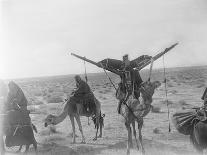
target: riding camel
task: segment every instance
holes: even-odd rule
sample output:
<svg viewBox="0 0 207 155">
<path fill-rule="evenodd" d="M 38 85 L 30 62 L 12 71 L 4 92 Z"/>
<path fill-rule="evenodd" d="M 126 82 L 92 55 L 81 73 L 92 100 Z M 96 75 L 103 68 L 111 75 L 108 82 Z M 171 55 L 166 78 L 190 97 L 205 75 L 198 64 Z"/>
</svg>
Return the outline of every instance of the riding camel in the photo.
<svg viewBox="0 0 207 155">
<path fill-rule="evenodd" d="M 131 94 L 125 104 L 122 104 L 121 109 L 121 114 L 125 119 L 125 125 L 127 129 L 128 133 L 127 153 L 127 155 L 131 154 L 130 153 L 130 147 L 132 147 L 132 136 L 131 125 L 132 123 L 133 132 L 138 150 L 139 150 L 139 144 L 141 145 L 141 150 L 143 154 L 145 152 L 144 149 L 142 141 L 142 134 L 141 132 L 143 124 L 143 117 L 144 117 L 150 112 L 152 100 L 152 97 L 154 93 L 154 90 L 160 86 L 162 84 L 158 81 L 150 82 L 151 81 L 147 81 L 143 83 L 142 82 L 140 89 L 141 97 L 141 101 L 138 100 L 133 97 Z M 123 101 L 124 100 L 126 95 L 122 87 L 119 87 L 116 94 L 116 98 L 121 101 Z M 139 137 L 138 141 L 136 137 L 135 121 L 138 123 Z"/>
<path fill-rule="evenodd" d="M 66 117 L 68 115 L 71 121 L 73 133 L 73 138 L 72 143 L 76 143 L 75 126 L 74 118 L 75 118 L 77 123 L 82 137 L 82 142 L 80 143 L 85 143 L 85 138 L 83 132 L 81 123 L 80 118 L 80 116 L 93 117 L 95 114 L 96 120 L 96 124 L 95 124 L 97 131 L 96 129 L 96 134 L 94 139 L 92 140 L 97 140 L 97 138 L 101 138 L 102 136 L 102 131 L 103 121 L 100 121 L 100 117 L 101 118 L 105 117 L 101 115 L 101 105 L 99 101 L 94 97 L 95 104 L 95 108 L 93 110 L 89 112 L 85 112 L 84 107 L 84 105 L 80 103 L 76 103 L 75 101 L 69 99 L 66 104 L 63 110 L 60 115 L 56 116 L 51 114 L 46 117 L 45 122 L 45 127 L 52 124 L 52 125 L 56 125 L 62 122 Z M 100 132 L 99 136 L 97 136 L 99 128 L 100 126 Z"/>
</svg>

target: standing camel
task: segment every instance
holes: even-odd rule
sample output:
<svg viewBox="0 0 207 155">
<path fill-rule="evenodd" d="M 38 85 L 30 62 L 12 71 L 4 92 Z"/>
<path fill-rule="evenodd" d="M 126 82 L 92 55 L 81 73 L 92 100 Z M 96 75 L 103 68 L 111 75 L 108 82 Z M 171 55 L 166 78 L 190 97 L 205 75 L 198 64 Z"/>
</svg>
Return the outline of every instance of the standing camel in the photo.
<svg viewBox="0 0 207 155">
<path fill-rule="evenodd" d="M 152 98 L 155 89 L 161 85 L 162 84 L 158 81 L 153 82 L 147 81 L 143 83 L 142 82 L 140 90 L 142 99 L 140 103 L 140 101 L 136 99 L 131 95 L 126 102 L 126 104 L 122 104 L 121 109 L 121 114 L 125 119 L 125 125 L 127 129 L 128 133 L 127 153 L 127 155 L 131 154 L 130 153 L 130 147 L 132 147 L 132 136 L 131 125 L 132 123 L 133 132 L 136 142 L 137 147 L 139 150 L 139 146 L 138 142 L 140 143 L 142 153 L 145 153 L 142 141 L 142 134 L 141 132 L 143 124 L 143 117 L 145 117 L 149 112 L 151 108 Z M 126 95 L 123 90 L 122 87 L 119 87 L 116 94 L 116 98 L 122 101 L 124 100 Z M 136 136 L 135 121 L 138 123 L 139 136 L 139 140 L 137 140 Z"/>
<path fill-rule="evenodd" d="M 68 114 L 69 116 L 71 121 L 73 133 L 73 139 L 72 143 L 76 143 L 75 137 L 76 139 L 75 132 L 75 125 L 74 118 L 75 118 L 82 136 L 82 142 L 80 143 L 85 143 L 85 138 L 83 132 L 81 123 L 80 118 L 80 116 L 84 116 L 88 117 L 92 116 L 91 117 L 95 115 L 96 119 L 96 134 L 94 139 L 92 140 L 98 140 L 96 139 L 102 137 L 102 125 L 100 121 L 99 122 L 101 115 L 101 105 L 99 101 L 94 97 L 95 104 L 95 108 L 89 113 L 84 112 L 84 108 L 83 104 L 74 102 L 69 99 L 66 104 L 63 111 L 62 111 L 60 115 L 56 116 L 51 114 L 46 117 L 45 122 L 45 127 L 51 124 L 54 125 L 58 124 L 63 121 L 66 117 Z M 100 125 L 100 135 L 98 136 L 97 137 L 99 126 Z"/>
</svg>

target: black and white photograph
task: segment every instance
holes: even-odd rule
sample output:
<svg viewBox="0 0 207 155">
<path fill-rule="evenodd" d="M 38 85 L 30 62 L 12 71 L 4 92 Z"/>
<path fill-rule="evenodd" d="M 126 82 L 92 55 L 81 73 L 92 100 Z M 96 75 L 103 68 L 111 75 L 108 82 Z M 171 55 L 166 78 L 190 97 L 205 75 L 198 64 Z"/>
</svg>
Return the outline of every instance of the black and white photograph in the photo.
<svg viewBox="0 0 207 155">
<path fill-rule="evenodd" d="M 197 155 L 207 153 L 207 20 L 207 0 L 0 0 L 0 155 L 134 155 Z"/>
</svg>

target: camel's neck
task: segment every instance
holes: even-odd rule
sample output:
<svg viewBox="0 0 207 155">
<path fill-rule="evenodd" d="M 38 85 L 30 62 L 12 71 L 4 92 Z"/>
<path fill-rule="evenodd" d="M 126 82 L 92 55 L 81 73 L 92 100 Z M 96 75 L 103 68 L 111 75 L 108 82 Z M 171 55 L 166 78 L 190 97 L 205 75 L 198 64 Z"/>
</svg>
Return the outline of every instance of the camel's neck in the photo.
<svg viewBox="0 0 207 155">
<path fill-rule="evenodd" d="M 62 113 L 54 118 L 54 123 L 55 125 L 58 124 L 64 120 L 68 114 L 68 112 L 65 108 Z"/>
</svg>

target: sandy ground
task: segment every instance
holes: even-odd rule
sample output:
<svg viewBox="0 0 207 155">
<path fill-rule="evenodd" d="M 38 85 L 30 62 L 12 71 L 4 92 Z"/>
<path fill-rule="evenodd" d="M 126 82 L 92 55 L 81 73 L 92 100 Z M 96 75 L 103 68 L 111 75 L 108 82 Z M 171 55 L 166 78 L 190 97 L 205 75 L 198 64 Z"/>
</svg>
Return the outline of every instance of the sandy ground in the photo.
<svg viewBox="0 0 207 155">
<path fill-rule="evenodd" d="M 102 112 L 106 114 L 104 122 L 103 137 L 95 141 L 92 140 L 95 135 L 95 130 L 91 120 L 89 126 L 87 117 L 81 117 L 84 134 L 86 138 L 86 144 L 80 144 L 81 138 L 77 125 L 76 124 L 77 144 L 71 144 L 72 140 L 72 131 L 70 121 L 68 117 L 61 123 L 56 126 L 57 133 L 51 133 L 49 129 L 44 127 L 44 118 L 49 114 L 59 114 L 64 107 L 64 103 L 52 103 L 51 96 L 59 96 L 61 100 L 68 95 L 74 87 L 73 80 L 72 76 L 49 77 L 15 80 L 23 89 L 28 99 L 32 105 L 30 106 L 32 122 L 37 126 L 38 132 L 35 136 L 38 143 L 38 154 L 53 155 L 57 154 L 62 155 L 70 154 L 79 155 L 83 154 L 86 155 L 103 155 L 110 154 L 117 155 L 126 154 L 127 134 L 122 116 L 117 114 L 117 101 L 115 97 L 115 91 L 103 73 L 98 74 L 89 74 L 89 84 L 92 88 L 96 97 L 100 100 L 102 107 Z M 162 155 L 163 154 L 175 155 L 179 154 L 186 155 L 197 154 L 195 150 L 189 141 L 189 137 L 178 133 L 170 121 L 171 132 L 168 132 L 169 123 L 166 103 L 164 83 L 163 82 L 160 88 L 157 89 L 153 97 L 153 105 L 156 109 L 156 111 L 151 112 L 144 118 L 144 126 L 142 131 L 143 135 L 144 146 L 147 154 Z M 190 68 L 176 68 L 167 70 L 167 86 L 170 114 L 171 115 L 177 111 L 199 106 L 202 104 L 201 97 L 206 84 L 207 74 L 207 67 L 192 67 Z M 162 70 L 154 70 L 152 77 L 152 80 L 160 80 L 162 83 L 164 79 Z M 7 154 L 13 154 L 17 147 L 7 148 Z M 116 84 L 119 82 L 119 77 L 112 74 L 110 74 L 111 77 Z M 141 154 L 134 146 L 130 154 Z M 144 79 L 146 79 L 148 75 L 148 71 L 144 70 L 141 74 Z M 31 146 L 30 154 L 35 154 L 33 149 Z"/>
</svg>

